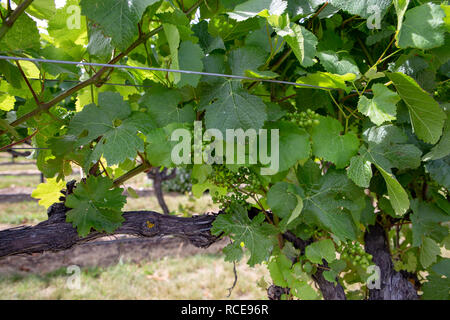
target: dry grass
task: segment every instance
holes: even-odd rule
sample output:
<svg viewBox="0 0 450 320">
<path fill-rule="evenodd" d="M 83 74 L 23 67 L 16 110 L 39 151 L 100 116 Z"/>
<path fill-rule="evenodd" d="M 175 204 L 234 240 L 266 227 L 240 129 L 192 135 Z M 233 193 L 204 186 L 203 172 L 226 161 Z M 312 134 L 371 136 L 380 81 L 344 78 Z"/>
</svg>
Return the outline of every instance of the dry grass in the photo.
<svg viewBox="0 0 450 320">
<path fill-rule="evenodd" d="M 266 292 L 256 284 L 259 279 L 264 276 L 269 279 L 267 268 L 263 266 L 249 268 L 243 261 L 237 265 L 238 280 L 237 284 L 229 298 L 227 290 L 234 282 L 233 265 L 224 261 L 221 255 L 199 255 L 186 258 L 166 258 L 156 261 L 139 264 L 120 263 L 112 267 L 83 269 L 81 273 L 81 289 L 68 289 L 67 282 L 70 275 L 63 269 L 47 275 L 13 276 L 0 276 L 0 299 L 192 299 L 199 300 L 204 299 L 266 299 Z"/>
</svg>

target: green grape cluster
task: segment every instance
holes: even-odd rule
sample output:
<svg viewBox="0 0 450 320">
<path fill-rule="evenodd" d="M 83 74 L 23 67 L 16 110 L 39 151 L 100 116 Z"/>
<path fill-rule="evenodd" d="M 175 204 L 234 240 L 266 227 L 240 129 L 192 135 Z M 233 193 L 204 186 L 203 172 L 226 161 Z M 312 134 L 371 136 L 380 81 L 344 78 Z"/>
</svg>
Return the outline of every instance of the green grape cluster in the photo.
<svg viewBox="0 0 450 320">
<path fill-rule="evenodd" d="M 324 230 L 318 229 L 317 229 L 313 231 L 313 237 L 317 239 L 327 238 L 326 237 L 328 236 L 328 232 Z"/>
<path fill-rule="evenodd" d="M 217 186 L 227 188 L 230 192 L 225 195 L 212 194 L 212 198 L 213 202 L 221 204 L 221 209 L 229 207 L 233 203 L 237 203 L 245 207 L 249 204 L 247 201 L 250 197 L 249 193 L 253 193 L 262 187 L 262 184 L 257 174 L 247 167 L 242 167 L 237 170 L 239 171 L 233 171 L 229 169 L 224 165 L 213 166 L 213 171 L 209 178 L 210 181 Z M 238 190 L 241 185 L 245 185 L 247 192 L 243 193 Z"/>
<path fill-rule="evenodd" d="M 338 248 L 339 252 L 341 252 L 341 259 L 350 261 L 353 265 L 358 266 L 358 265 L 366 269 L 371 264 L 372 260 L 372 255 L 365 252 L 364 249 L 360 243 L 356 242 L 355 243 L 349 240 L 345 243 L 342 243 Z"/>
<path fill-rule="evenodd" d="M 290 121 L 296 124 L 301 127 L 310 127 L 318 125 L 320 123 L 319 118 L 319 114 L 316 113 L 310 109 L 307 109 L 305 113 L 305 111 L 299 113 L 297 112 L 288 114 L 288 119 L 289 117 Z"/>
<path fill-rule="evenodd" d="M 259 190 L 263 187 L 262 182 L 258 174 L 253 171 L 247 167 L 240 167 L 237 171 L 233 171 L 229 169 L 224 165 L 213 166 L 213 173 L 209 176 L 210 181 L 216 185 L 221 187 L 225 187 L 229 189 L 233 189 L 233 187 L 238 187 L 242 185 L 246 185 L 246 190 L 252 193 L 255 191 Z"/>
</svg>

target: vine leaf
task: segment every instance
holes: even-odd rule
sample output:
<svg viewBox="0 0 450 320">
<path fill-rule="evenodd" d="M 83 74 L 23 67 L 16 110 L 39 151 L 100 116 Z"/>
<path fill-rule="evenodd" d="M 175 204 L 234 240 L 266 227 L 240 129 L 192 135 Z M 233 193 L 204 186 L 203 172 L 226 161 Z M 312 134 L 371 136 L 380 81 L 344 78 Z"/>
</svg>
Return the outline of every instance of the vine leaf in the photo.
<svg viewBox="0 0 450 320">
<path fill-rule="evenodd" d="M 229 63 L 233 75 L 245 76 L 246 70 L 255 70 L 263 64 L 264 64 L 267 53 L 259 47 L 255 46 L 247 46 L 245 47 L 239 48 L 230 52 L 229 57 Z"/>
<path fill-rule="evenodd" d="M 267 196 L 267 202 L 273 212 L 278 216 L 283 219 L 288 217 L 286 225 L 291 222 L 299 216 L 302 210 L 303 206 L 303 201 L 301 197 L 302 190 L 296 186 L 292 184 L 285 182 L 278 182 L 269 189 Z"/>
<path fill-rule="evenodd" d="M 228 15 L 233 19 L 237 21 L 243 21 L 256 16 L 259 14 L 262 15 L 281 15 L 286 10 L 288 3 L 287 1 L 277 0 L 249 0 L 239 4 L 235 7 L 233 12 L 229 12 Z"/>
<path fill-rule="evenodd" d="M 353 73 L 360 77 L 360 72 L 358 67 L 356 63 L 349 55 L 339 54 L 330 50 L 325 51 L 320 51 L 317 55 L 320 60 L 321 64 L 324 66 L 325 70 L 331 73 L 340 75 L 344 75 L 348 73 Z"/>
<path fill-rule="evenodd" d="M 312 85 L 326 88 L 323 90 L 328 90 L 327 88 L 343 89 L 347 92 L 351 90 L 345 83 L 347 81 L 352 81 L 356 79 L 356 75 L 352 73 L 347 73 L 343 75 L 332 74 L 328 72 L 316 72 L 300 78 L 296 82 L 298 83 Z"/>
<path fill-rule="evenodd" d="M 444 124 L 446 117 L 445 112 L 440 108 L 438 103 L 426 92 L 410 77 L 401 73 L 388 73 L 387 75 L 396 88 L 400 96 L 406 104 L 408 108 L 414 132 L 420 139 L 427 143 L 434 144 L 438 141 L 442 134 Z"/>
<path fill-rule="evenodd" d="M 239 205 L 233 204 L 230 208 L 233 213 L 219 215 L 214 222 L 211 231 L 212 235 L 219 235 L 223 232 L 226 235 L 230 235 L 236 245 L 240 245 L 241 241 L 250 252 L 250 257 L 247 263 L 251 266 L 258 264 L 268 259 L 271 253 L 273 246 L 273 239 L 270 237 L 276 234 L 276 229 L 271 225 L 264 222 L 265 218 L 264 214 L 262 212 L 252 220 L 248 217 L 247 211 Z"/>
<path fill-rule="evenodd" d="M 423 245 L 423 239 L 428 237 L 440 243 L 448 234 L 448 228 L 440 224 L 450 221 L 450 217 L 439 208 L 431 203 L 427 203 L 416 200 L 411 201 L 411 208 L 413 212 L 411 216 L 412 228 L 412 247 L 419 247 Z"/>
<path fill-rule="evenodd" d="M 212 104 L 205 106 L 206 112 L 205 119 L 207 129 L 212 128 L 219 129 L 225 135 L 227 129 L 241 129 L 246 130 L 251 128 L 258 130 L 263 127 L 264 123 L 267 119 L 266 105 L 259 97 L 252 95 L 242 88 L 241 84 L 239 83 L 226 80 L 214 87 L 209 91 L 208 102 L 216 98 Z"/>
<path fill-rule="evenodd" d="M 384 14 L 387 10 L 391 4 L 392 0 L 360 0 L 356 1 L 338 0 L 330 0 L 329 3 L 334 6 L 338 8 L 348 12 L 354 15 L 358 15 L 364 18 L 369 18 L 375 13 L 380 13 L 380 18 L 382 18 Z"/>
<path fill-rule="evenodd" d="M 359 188 L 341 172 L 330 170 L 323 176 L 321 176 L 319 167 L 312 161 L 308 161 L 303 167 L 299 167 L 297 173 L 297 177 L 300 187 L 304 190 L 302 217 L 307 221 L 313 222 L 317 225 L 326 229 L 333 233 L 341 240 L 348 239 L 355 239 L 357 231 L 355 223 L 359 223 L 357 217 L 366 205 L 363 191 Z"/>
<path fill-rule="evenodd" d="M 14 51 L 17 50 L 23 51 L 24 50 L 38 50 L 40 47 L 40 38 L 39 31 L 34 20 L 27 15 L 23 13 L 15 22 L 13 26 L 10 31 L 6 34 L 0 42 L 0 47 L 4 50 Z"/>
<path fill-rule="evenodd" d="M 293 51 L 302 66 L 309 67 L 315 64 L 314 58 L 316 54 L 316 47 L 318 43 L 317 37 L 313 33 L 309 31 L 304 27 L 296 24 L 292 24 L 290 28 L 291 32 L 284 36 L 284 38 Z"/>
<path fill-rule="evenodd" d="M 341 131 L 343 131 L 343 127 L 338 120 L 330 117 L 325 117 L 321 116 L 319 119 L 320 123 L 311 130 L 311 137 L 313 142 L 312 146 L 313 154 L 322 159 L 333 162 L 337 168 L 343 168 L 349 164 L 350 160 L 356 153 L 359 147 L 359 140 L 354 133 L 350 133 L 341 135 Z"/>
<path fill-rule="evenodd" d="M 153 122 L 149 116 L 144 113 L 136 113 L 132 114 L 130 106 L 119 93 L 107 92 L 103 92 L 99 94 L 98 101 L 99 106 L 92 104 L 84 107 L 82 111 L 76 114 L 71 121 L 69 125 L 68 135 L 78 136 L 77 146 L 83 145 L 101 137 L 95 146 L 90 161 L 95 162 L 103 155 L 108 163 L 108 165 L 114 165 L 124 161 L 128 158 L 133 159 L 137 156 L 137 151 L 144 151 L 144 141 L 136 134 L 139 132 L 146 133 L 154 127 Z"/>
<path fill-rule="evenodd" d="M 402 216 L 409 208 L 409 200 L 408 196 L 406 192 L 401 185 L 394 176 L 393 174 L 386 171 L 380 166 L 376 165 L 377 169 L 379 170 L 383 177 L 386 183 L 390 202 L 395 212 L 398 216 Z"/>
<path fill-rule="evenodd" d="M 436 160 L 443 158 L 449 155 L 450 153 L 450 110 L 446 111 L 447 118 L 445 124 L 445 125 L 442 136 L 440 140 L 422 159 L 423 161 Z"/>
<path fill-rule="evenodd" d="M 405 169 L 412 168 L 416 168 L 420 166 L 420 158 L 422 153 L 418 148 L 411 144 L 406 143 L 408 139 L 401 129 L 392 125 L 384 125 L 386 126 L 373 127 L 365 131 L 363 135 L 364 139 L 368 144 L 368 149 L 364 146 L 360 148 L 359 154 L 351 159 L 351 163 L 347 172 L 348 177 L 354 181 L 360 187 L 368 188 L 372 177 L 371 163 L 375 165 L 382 175 L 387 185 L 389 198 L 396 215 L 402 216 L 409 207 L 409 200 L 406 192 L 391 171 L 392 168 Z"/>
<path fill-rule="evenodd" d="M 336 253 L 335 248 L 333 242 L 329 239 L 324 239 L 326 240 L 321 240 L 313 243 L 307 246 L 305 250 L 305 254 L 308 260 L 314 263 L 319 264 L 323 263 L 322 259 L 325 259 L 329 263 L 333 262 L 336 258 Z"/>
<path fill-rule="evenodd" d="M 374 96 L 371 100 L 364 96 L 361 96 L 358 103 L 358 110 L 363 114 L 369 117 L 371 121 L 377 125 L 381 125 L 385 122 L 395 120 L 396 118 L 396 104 L 400 101 L 400 97 L 396 93 L 392 91 L 387 88 L 382 84 L 375 84 L 372 88 Z"/>
<path fill-rule="evenodd" d="M 86 16 L 93 21 L 100 25 L 106 35 L 112 38 L 112 43 L 121 50 L 125 50 L 132 42 L 138 34 L 138 28 L 137 26 L 146 8 L 151 5 L 157 2 L 159 0 L 81 0 L 80 5 L 82 10 L 82 14 Z"/>
<path fill-rule="evenodd" d="M 427 277 L 427 282 L 423 286 L 423 295 L 420 297 L 425 300 L 450 300 L 450 293 L 448 289 L 450 286 L 450 280 L 448 277 L 443 279 L 440 275 L 432 274 Z"/>
<path fill-rule="evenodd" d="M 406 48 L 410 47 L 422 49 L 430 49 L 442 46 L 444 43 L 445 26 L 444 21 L 445 13 L 441 6 L 433 3 L 426 3 L 424 4 L 406 11 L 405 17 L 398 35 L 398 44 L 400 48 Z"/>
<path fill-rule="evenodd" d="M 59 201 L 59 198 L 62 196 L 61 191 L 65 186 L 64 179 L 58 182 L 56 178 L 52 178 L 43 183 L 39 184 L 36 188 L 32 193 L 31 196 L 36 199 L 40 199 L 38 203 L 46 208 L 48 208 L 53 204 Z"/>
<path fill-rule="evenodd" d="M 437 257 L 440 253 L 440 248 L 438 244 L 432 239 L 427 237 L 424 237 L 422 245 L 420 249 L 420 254 L 419 256 L 420 262 L 424 268 L 427 268 L 437 260 Z"/>
<path fill-rule="evenodd" d="M 306 161 L 309 157 L 311 152 L 310 135 L 302 128 L 300 128 L 294 124 L 286 121 L 280 121 L 276 122 L 272 122 L 268 123 L 263 127 L 269 131 L 270 138 L 268 138 L 270 149 L 272 149 L 271 130 L 279 130 L 279 166 L 278 170 L 283 172 L 287 170 L 298 162 Z"/>
<path fill-rule="evenodd" d="M 300 299 L 309 300 L 313 300 L 318 299 L 318 293 L 307 283 L 310 281 L 310 277 L 303 271 L 300 263 L 296 263 L 293 265 L 291 260 L 282 253 L 277 253 L 271 260 L 268 265 L 269 272 L 274 284 L 281 287 L 285 288 L 287 287 L 291 289 L 291 293 Z"/>
<path fill-rule="evenodd" d="M 73 194 L 68 195 L 65 204 L 67 207 L 72 208 L 67 214 L 67 222 L 72 222 L 73 226 L 77 228 L 78 234 L 82 237 L 86 237 L 92 229 L 100 232 L 105 231 L 110 233 L 119 227 L 124 220 L 121 210 L 126 202 L 126 196 L 122 195 L 124 189 L 120 188 L 115 188 L 110 190 L 113 186 L 113 181 L 106 177 L 97 177 L 91 176 L 83 183 L 79 183 L 75 189 Z"/>
<path fill-rule="evenodd" d="M 155 84 L 146 93 L 140 100 L 139 104 L 143 107 L 146 107 L 150 116 L 156 123 L 158 127 L 164 127 L 171 123 L 192 123 L 195 119 L 195 112 L 193 109 L 192 105 L 187 105 L 183 107 L 179 107 L 182 97 L 180 93 L 177 89 L 171 89 Z"/>
<path fill-rule="evenodd" d="M 203 52 L 199 45 L 194 43 L 190 41 L 183 41 L 180 45 L 178 52 L 179 68 L 183 70 L 196 71 L 203 71 L 203 64 L 202 60 L 204 56 Z M 196 88 L 201 77 L 201 75 L 193 74 L 180 74 L 180 80 L 176 85 L 181 88 L 186 85 L 189 85 Z"/>
</svg>

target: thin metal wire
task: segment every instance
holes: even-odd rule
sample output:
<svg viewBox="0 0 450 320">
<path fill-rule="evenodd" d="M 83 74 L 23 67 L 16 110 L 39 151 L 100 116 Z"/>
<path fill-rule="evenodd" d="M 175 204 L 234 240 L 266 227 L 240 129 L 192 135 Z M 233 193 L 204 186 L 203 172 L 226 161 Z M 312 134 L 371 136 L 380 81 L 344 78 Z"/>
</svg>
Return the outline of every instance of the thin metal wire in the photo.
<svg viewBox="0 0 450 320">
<path fill-rule="evenodd" d="M 36 81 L 43 81 L 41 80 L 52 82 L 56 82 L 75 83 L 80 83 L 83 81 L 77 80 L 69 80 L 49 79 L 43 79 L 33 78 L 29 78 L 29 80 Z M 137 87 L 150 88 L 154 86 L 141 85 L 137 84 L 117 83 L 113 83 L 105 82 L 104 85 L 119 86 Z"/>
<path fill-rule="evenodd" d="M 204 72 L 185 70 L 170 69 L 166 68 L 143 67 L 123 65 L 109 64 L 97 63 L 81 62 L 61 60 L 44 59 L 36 58 L 14 57 L 8 56 L 4 56 L 0 55 L 0 60 L 4 60 L 25 61 L 45 63 L 60 64 L 75 65 L 92 66 L 112 68 L 117 68 L 138 70 L 153 71 L 158 71 L 175 73 L 190 74 L 236 79 L 243 80 L 257 81 L 281 84 L 290 85 L 301 87 L 314 88 L 318 89 L 333 90 L 338 90 L 337 88 L 333 88 L 293 82 L 280 80 L 268 79 L 263 79 L 243 76 Z"/>
<path fill-rule="evenodd" d="M 47 150 L 50 148 L 35 148 L 31 147 L 25 148 L 13 148 L 15 147 L 6 149 L 6 151 L 9 150 Z"/>
</svg>

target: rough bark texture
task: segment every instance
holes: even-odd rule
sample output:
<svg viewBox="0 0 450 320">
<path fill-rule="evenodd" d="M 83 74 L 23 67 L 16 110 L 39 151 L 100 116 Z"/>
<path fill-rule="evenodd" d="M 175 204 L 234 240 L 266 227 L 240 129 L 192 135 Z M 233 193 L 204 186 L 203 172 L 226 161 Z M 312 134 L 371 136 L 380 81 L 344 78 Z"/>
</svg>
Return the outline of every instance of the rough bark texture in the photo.
<svg viewBox="0 0 450 320">
<path fill-rule="evenodd" d="M 380 289 L 369 289 L 369 300 L 415 300 L 419 298 L 416 290 L 413 285 L 403 273 L 395 271 L 391 256 L 387 237 L 385 231 L 381 225 L 375 223 L 374 227 L 370 225 L 365 235 L 365 248 L 366 252 L 372 255 L 375 263 L 380 269 Z"/>
<path fill-rule="evenodd" d="M 106 235 L 105 233 L 93 232 L 84 238 L 80 238 L 76 231 L 70 223 L 65 222 L 65 214 L 68 210 L 61 202 L 53 205 L 49 209 L 49 219 L 35 226 L 29 227 L 18 227 L 0 231 L 0 257 L 16 254 L 63 250 L 70 248 L 76 244 L 83 243 Z M 214 214 L 208 215 L 197 216 L 190 218 L 183 218 L 161 214 L 149 211 L 140 211 L 138 212 L 126 212 L 122 215 L 125 219 L 122 226 L 116 230 L 113 234 L 126 234 L 144 237 L 157 237 L 170 235 L 184 238 L 188 240 L 194 245 L 198 247 L 207 247 L 219 239 L 210 234 L 211 225 L 216 217 Z"/>
</svg>

